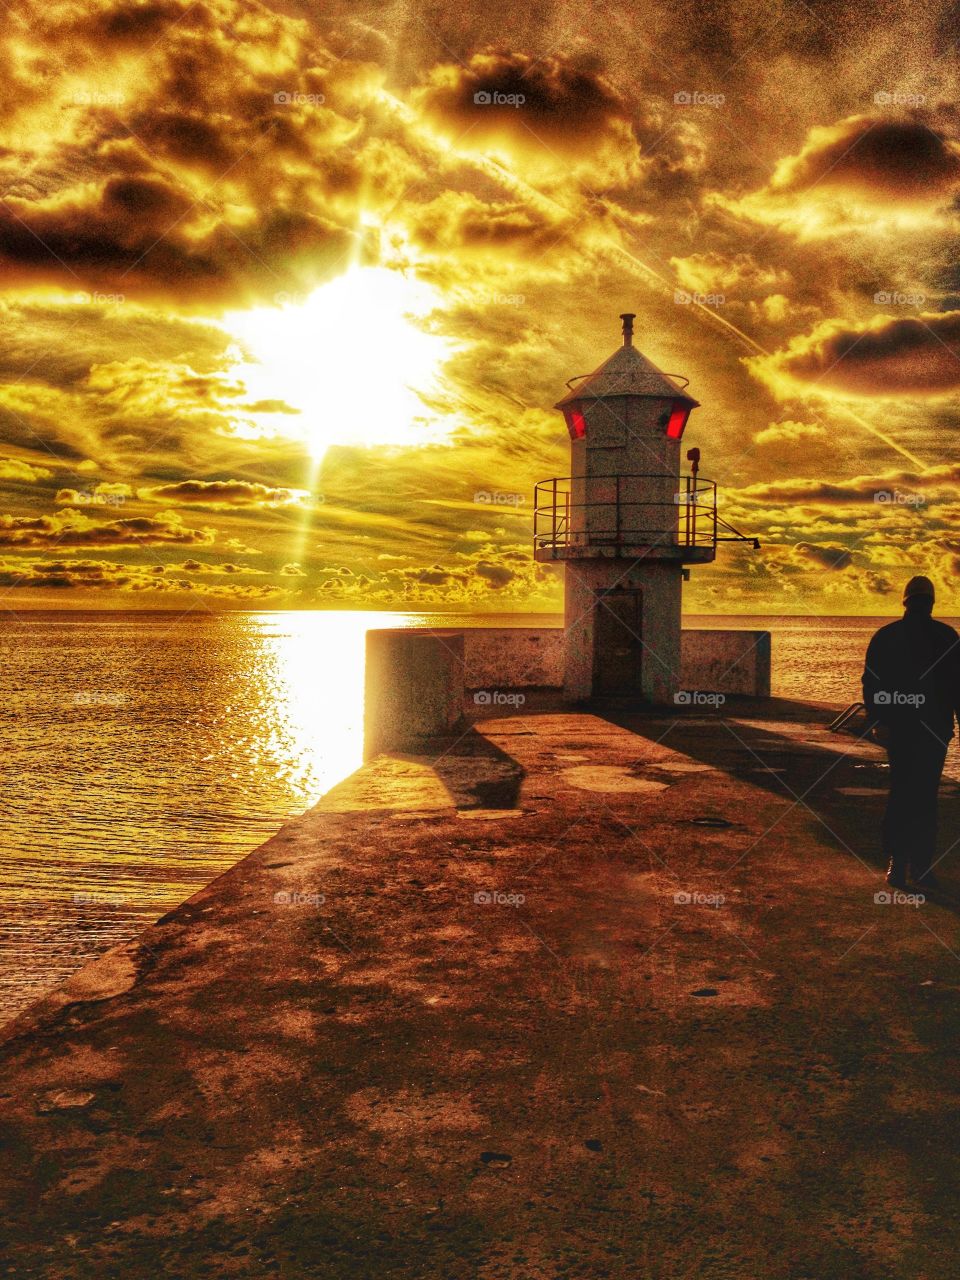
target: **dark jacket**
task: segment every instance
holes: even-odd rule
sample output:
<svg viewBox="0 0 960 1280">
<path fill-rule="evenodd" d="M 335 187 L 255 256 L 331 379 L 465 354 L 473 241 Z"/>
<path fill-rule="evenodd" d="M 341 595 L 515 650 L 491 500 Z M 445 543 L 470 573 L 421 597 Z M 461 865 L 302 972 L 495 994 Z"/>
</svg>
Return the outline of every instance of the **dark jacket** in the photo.
<svg viewBox="0 0 960 1280">
<path fill-rule="evenodd" d="M 954 719 L 960 709 L 960 637 L 953 628 L 926 615 L 907 612 L 903 618 L 883 627 L 875 633 L 868 646 L 862 680 L 864 703 L 870 715 L 897 735 L 912 735 L 926 742 L 933 734 L 946 745 L 954 734 Z"/>
</svg>

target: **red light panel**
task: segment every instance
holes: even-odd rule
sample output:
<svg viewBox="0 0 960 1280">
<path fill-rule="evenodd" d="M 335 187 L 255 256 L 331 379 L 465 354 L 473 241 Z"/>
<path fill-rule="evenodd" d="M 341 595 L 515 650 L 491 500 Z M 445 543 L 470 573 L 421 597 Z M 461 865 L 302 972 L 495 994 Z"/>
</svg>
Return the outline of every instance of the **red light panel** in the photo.
<svg viewBox="0 0 960 1280">
<path fill-rule="evenodd" d="M 672 407 L 666 430 L 666 437 L 679 440 L 682 436 L 690 412 L 690 408 L 686 403 L 674 401 Z"/>
<path fill-rule="evenodd" d="M 586 426 L 583 412 L 577 409 L 570 409 L 567 413 L 567 423 L 571 438 L 576 439 L 584 438 L 586 433 Z"/>
</svg>

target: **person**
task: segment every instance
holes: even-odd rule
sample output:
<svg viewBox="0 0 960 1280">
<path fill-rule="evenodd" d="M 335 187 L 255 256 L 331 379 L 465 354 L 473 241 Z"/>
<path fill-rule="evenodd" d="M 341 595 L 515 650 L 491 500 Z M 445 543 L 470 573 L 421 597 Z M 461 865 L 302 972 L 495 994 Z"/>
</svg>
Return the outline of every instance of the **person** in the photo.
<svg viewBox="0 0 960 1280">
<path fill-rule="evenodd" d="M 938 791 L 948 745 L 954 733 L 954 720 L 960 708 L 960 637 L 953 628 L 931 617 L 936 592 L 930 578 L 916 575 L 906 585 L 903 597 L 904 617 L 879 629 L 868 644 L 862 681 L 864 705 L 873 722 L 872 737 L 887 749 L 890 770 L 888 799 L 882 825 L 883 852 L 887 860 L 886 882 L 895 889 L 906 889 L 908 875 L 919 889 L 939 888 L 933 869 L 936 852 Z"/>
</svg>

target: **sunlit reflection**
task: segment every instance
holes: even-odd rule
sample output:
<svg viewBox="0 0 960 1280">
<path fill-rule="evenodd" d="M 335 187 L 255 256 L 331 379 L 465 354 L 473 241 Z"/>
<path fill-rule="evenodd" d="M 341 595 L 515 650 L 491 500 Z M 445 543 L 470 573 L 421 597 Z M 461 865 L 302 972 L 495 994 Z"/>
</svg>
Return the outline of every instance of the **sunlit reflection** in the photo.
<svg viewBox="0 0 960 1280">
<path fill-rule="evenodd" d="M 310 802 L 355 770 L 362 762 L 363 703 L 365 632 L 374 627 L 396 627 L 422 623 L 422 617 L 392 613 L 354 612 L 318 612 L 254 615 L 253 620 L 262 631 L 264 649 L 272 656 L 270 696 L 274 699 L 273 716 L 263 744 L 265 755 L 282 761 L 291 787 L 302 793 L 305 801 Z"/>
<path fill-rule="evenodd" d="M 19 714 L 8 725 L 4 806 L 0 813 L 0 1022 L 93 957 L 136 933 L 273 835 L 285 820 L 302 813 L 362 762 L 365 633 L 369 627 L 407 625 L 414 617 L 389 613 L 74 614 L 37 614 L 22 621 L 15 639 L 2 645 L 4 685 Z"/>
</svg>

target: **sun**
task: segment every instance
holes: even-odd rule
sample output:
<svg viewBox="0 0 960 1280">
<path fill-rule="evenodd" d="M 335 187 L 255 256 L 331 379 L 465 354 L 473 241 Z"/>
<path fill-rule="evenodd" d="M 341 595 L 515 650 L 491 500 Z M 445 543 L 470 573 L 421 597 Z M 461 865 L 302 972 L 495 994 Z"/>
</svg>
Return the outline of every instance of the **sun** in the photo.
<svg viewBox="0 0 960 1280">
<path fill-rule="evenodd" d="M 427 330 L 424 320 L 442 304 L 437 291 L 405 274 L 382 267 L 354 267 L 298 303 L 279 296 L 278 305 L 230 313 L 223 324 L 239 345 L 238 362 L 232 371 L 245 385 L 250 405 L 247 411 L 252 428 L 242 434 L 302 437 L 316 461 L 333 445 L 414 445 L 444 437 L 449 433 L 439 416 L 430 410 L 422 397 L 438 387 L 438 371 L 452 349 L 449 341 Z"/>
</svg>

